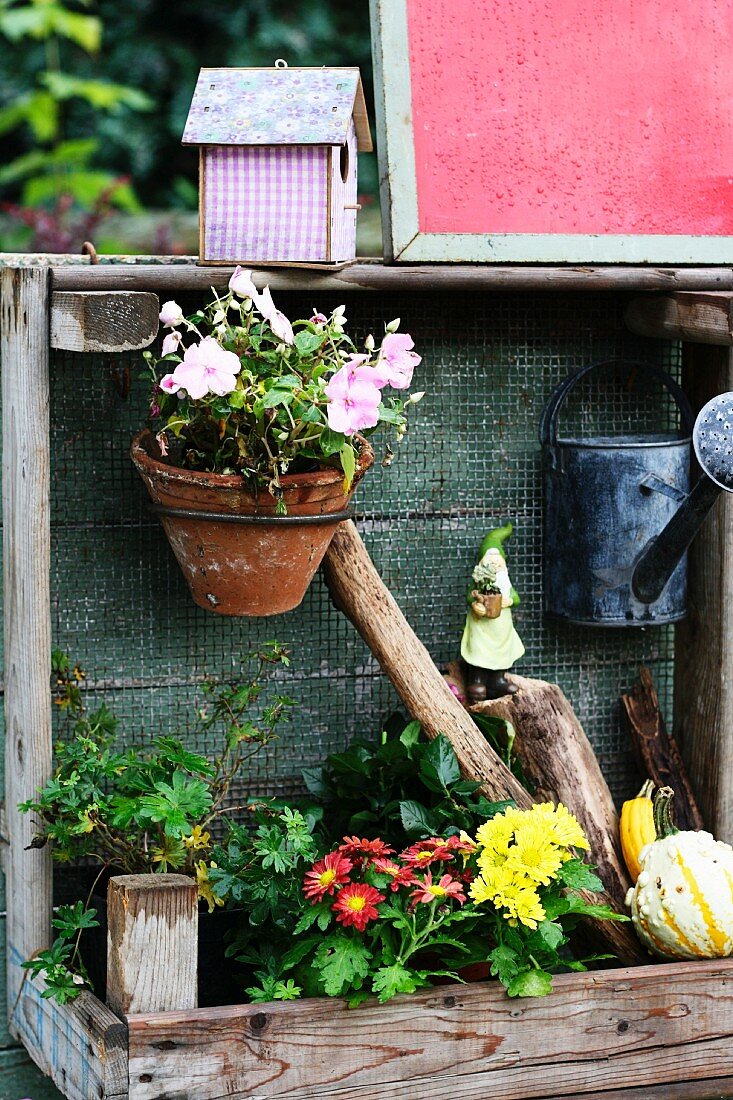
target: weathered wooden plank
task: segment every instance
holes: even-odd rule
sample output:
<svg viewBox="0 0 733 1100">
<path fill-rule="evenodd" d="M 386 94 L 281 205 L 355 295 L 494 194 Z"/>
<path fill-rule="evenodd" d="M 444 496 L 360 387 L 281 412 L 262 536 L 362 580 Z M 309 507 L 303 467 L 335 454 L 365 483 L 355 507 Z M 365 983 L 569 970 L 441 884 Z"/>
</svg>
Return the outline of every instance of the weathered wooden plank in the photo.
<svg viewBox="0 0 733 1100">
<path fill-rule="evenodd" d="M 733 1100 L 733 1077 L 726 1077 L 676 1083 L 669 1082 L 658 1086 L 644 1085 L 638 1088 L 633 1087 L 578 1094 L 576 1100 Z M 565 1100 L 567 1093 L 561 1095 L 556 1094 L 551 1097 L 542 1097 L 541 1100 Z"/>
<path fill-rule="evenodd" d="M 52 348 L 80 352 L 118 352 L 141 349 L 148 346 L 157 336 L 159 325 L 159 303 L 157 295 L 148 292 L 128 291 L 56 291 L 52 296 L 50 339 Z"/>
<path fill-rule="evenodd" d="M 661 965 L 556 977 L 554 993 L 545 999 L 510 1000 L 496 982 L 443 987 L 400 998 L 381 1006 L 373 1000 L 351 1011 L 344 1002 L 321 999 L 130 1017 L 129 1022 L 130 1100 L 179 1099 L 192 1094 L 200 1100 L 336 1097 L 459 1097 L 469 1100 L 501 1095 L 504 1100 L 577 1095 L 589 1092 L 733 1075 L 733 961 Z"/>
<path fill-rule="evenodd" d="M 197 1004 L 198 902 L 196 884 L 189 877 L 173 874 L 145 874 L 113 877 L 109 882 L 107 905 L 108 926 L 107 1001 L 112 1011 L 123 1017 L 133 1013 L 194 1009 Z"/>
<path fill-rule="evenodd" d="M 336 272 L 281 268 L 254 269 L 254 278 L 259 283 L 268 282 L 273 290 L 301 290 L 341 293 L 350 291 L 477 292 L 532 290 L 586 291 L 617 290 L 733 290 L 733 268 L 719 267 L 551 266 L 468 264 L 434 264 L 389 266 L 377 261 L 369 262 L 359 261 Z M 190 290 L 206 293 L 211 286 L 224 288 L 234 268 L 197 268 L 194 258 L 162 258 L 162 263 L 147 257 L 103 258 L 98 265 L 82 264 L 77 256 L 74 263 L 53 266 L 53 290 L 123 289 L 159 291 L 166 294 Z"/>
<path fill-rule="evenodd" d="M 624 315 L 625 324 L 633 332 L 641 336 L 668 339 L 680 339 L 698 343 L 733 346 L 733 294 L 729 291 L 713 292 L 683 292 L 664 297 L 650 296 L 633 299 L 626 308 Z"/>
<path fill-rule="evenodd" d="M 3 549 L 5 693 L 4 697 L 6 732 L 5 763 L 6 820 L 9 841 L 5 862 L 7 876 L 8 1012 L 10 1032 L 16 1034 L 14 1012 L 23 974 L 19 962 L 50 944 L 52 892 L 50 850 L 27 850 L 36 828 L 31 816 L 18 813 L 17 804 L 31 798 L 51 774 L 52 743 L 50 677 L 51 631 L 50 617 L 49 420 L 49 270 L 40 268 L 17 270 L 7 268 L 0 274 L 0 360 L 2 367 L 3 482 Z"/>
<path fill-rule="evenodd" d="M 449 689 L 426 649 L 410 626 L 395 600 L 380 578 L 353 522 L 341 523 L 324 558 L 323 573 L 334 603 L 355 625 L 412 716 L 420 721 L 428 736 L 445 735 L 453 745 L 464 776 L 480 782 L 486 794 L 495 799 L 512 798 L 519 807 L 530 807 L 532 799 L 482 735 L 466 710 Z M 629 925 L 611 921 L 592 922 L 593 930 L 625 965 L 645 963 L 646 957 Z M 614 904 L 614 897 L 599 894 L 597 900 Z"/>
<path fill-rule="evenodd" d="M 41 995 L 45 987 L 42 980 L 27 976 L 19 995 L 15 1017 L 16 1033 L 40 1069 L 50 1077 L 68 1100 L 128 1100 L 127 1027 L 106 1006 L 90 993 L 84 991 L 75 1001 L 63 1006 Z"/>
<path fill-rule="evenodd" d="M 688 617 L 676 627 L 674 710 L 675 731 L 707 828 L 722 840 L 733 843 L 733 633 L 733 496 L 723 492 L 688 552 Z M 698 409 L 709 399 L 720 392 L 733 390 L 733 353 L 728 349 L 685 344 L 683 350 L 683 382 L 694 409 Z"/>
<path fill-rule="evenodd" d="M 514 747 L 536 801 L 562 802 L 576 815 L 589 838 L 593 861 L 598 867 L 599 874 L 618 911 L 624 912 L 626 893 L 632 884 L 625 866 L 619 840 L 618 817 L 612 796 L 591 745 L 568 700 L 556 684 L 512 675 L 509 680 L 518 690 L 515 694 L 481 702 L 470 708 L 474 712 L 493 715 L 511 723 L 517 733 Z M 646 955 L 639 951 L 640 960 Z"/>
</svg>

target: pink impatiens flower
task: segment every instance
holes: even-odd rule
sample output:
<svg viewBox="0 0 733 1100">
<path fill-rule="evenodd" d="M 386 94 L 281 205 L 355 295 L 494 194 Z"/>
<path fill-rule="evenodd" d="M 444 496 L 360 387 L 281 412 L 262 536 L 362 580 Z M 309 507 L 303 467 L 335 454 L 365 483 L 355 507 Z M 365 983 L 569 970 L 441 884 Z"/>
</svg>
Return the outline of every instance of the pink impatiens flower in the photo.
<svg viewBox="0 0 733 1100">
<path fill-rule="evenodd" d="M 421 361 L 421 357 L 413 351 L 414 342 L 410 334 L 396 333 L 387 333 L 382 343 L 380 358 L 376 369 L 382 380 L 379 384 L 383 385 L 387 384 L 396 389 L 407 389 L 411 382 L 414 369 Z"/>
<path fill-rule="evenodd" d="M 253 300 L 257 309 L 268 322 L 275 336 L 285 344 L 294 345 L 294 335 L 291 323 L 284 314 L 275 307 L 269 287 L 267 285 L 261 293 L 256 295 Z"/>
<path fill-rule="evenodd" d="M 171 394 L 177 393 L 181 387 L 175 380 L 173 374 L 167 374 L 161 379 L 160 384 L 161 389 Z"/>
<path fill-rule="evenodd" d="M 228 288 L 240 297 L 255 300 L 258 294 L 257 289 L 251 278 L 251 272 L 243 269 L 238 265 L 229 281 Z"/>
<path fill-rule="evenodd" d="M 171 300 L 163 304 L 159 316 L 160 323 L 167 327 L 174 327 L 180 324 L 184 321 L 184 316 L 181 308 L 176 302 Z"/>
<path fill-rule="evenodd" d="M 350 378 L 349 370 L 346 365 L 334 374 L 326 387 L 325 392 L 328 399 L 327 414 L 328 425 L 331 430 L 349 436 L 362 429 L 376 426 L 379 418 L 378 410 L 381 400 L 380 390 L 374 383 L 359 376 Z"/>
<path fill-rule="evenodd" d="M 236 386 L 236 378 L 242 366 L 237 355 L 222 348 L 214 338 L 209 336 L 203 339 L 200 343 L 189 346 L 186 350 L 183 360 L 176 368 L 172 376 L 172 381 L 180 387 L 184 388 L 192 399 L 200 399 L 210 392 L 219 396 L 232 392 Z"/>
<path fill-rule="evenodd" d="M 182 343 L 183 339 L 182 335 L 177 330 L 173 330 L 165 336 L 162 346 L 162 355 L 164 356 L 176 352 Z"/>
</svg>

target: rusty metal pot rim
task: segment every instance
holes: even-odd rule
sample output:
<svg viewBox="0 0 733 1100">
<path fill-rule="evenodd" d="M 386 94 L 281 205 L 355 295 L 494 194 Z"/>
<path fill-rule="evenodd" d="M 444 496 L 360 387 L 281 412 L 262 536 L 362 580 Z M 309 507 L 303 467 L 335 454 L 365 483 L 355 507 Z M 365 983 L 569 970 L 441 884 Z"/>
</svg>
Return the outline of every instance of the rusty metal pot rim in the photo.
<svg viewBox="0 0 733 1100">
<path fill-rule="evenodd" d="M 190 470 L 161 462 L 152 452 L 158 447 L 154 435 L 149 429 L 143 429 L 134 436 L 131 446 L 133 459 L 149 470 L 153 476 L 164 476 L 171 481 L 183 484 L 193 484 L 212 489 L 233 489 L 243 491 L 255 499 L 260 495 L 274 499 L 265 488 L 259 494 L 251 490 L 252 483 L 242 475 Z M 307 489 L 336 483 L 344 479 L 343 471 L 332 467 L 323 467 L 307 473 L 281 475 L 280 482 L 284 493 L 297 489 Z M 357 434 L 354 439 L 359 443 L 356 471 L 352 485 L 353 489 L 374 462 L 374 451 L 367 439 Z"/>
</svg>

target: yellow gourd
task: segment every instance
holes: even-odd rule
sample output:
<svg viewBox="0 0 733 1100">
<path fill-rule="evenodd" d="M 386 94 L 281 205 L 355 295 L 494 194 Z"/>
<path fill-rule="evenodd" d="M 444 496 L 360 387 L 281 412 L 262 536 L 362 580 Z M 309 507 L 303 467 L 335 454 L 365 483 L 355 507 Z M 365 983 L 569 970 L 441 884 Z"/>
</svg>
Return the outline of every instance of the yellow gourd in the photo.
<svg viewBox="0 0 733 1100">
<path fill-rule="evenodd" d="M 632 881 L 636 883 L 640 872 L 639 855 L 643 848 L 657 837 L 654 826 L 652 796 L 654 785 L 651 780 L 647 780 L 636 798 L 623 803 L 620 818 L 620 837 L 623 856 Z"/>
<path fill-rule="evenodd" d="M 717 840 L 708 832 L 678 831 L 672 823 L 670 813 L 673 791 L 666 786 L 656 792 L 653 802 L 654 820 L 657 838 L 642 850 L 639 859 L 641 869 L 636 885 L 627 896 L 635 929 L 640 939 L 653 953 L 662 958 L 686 959 L 727 957 L 733 954 L 733 847 Z"/>
</svg>

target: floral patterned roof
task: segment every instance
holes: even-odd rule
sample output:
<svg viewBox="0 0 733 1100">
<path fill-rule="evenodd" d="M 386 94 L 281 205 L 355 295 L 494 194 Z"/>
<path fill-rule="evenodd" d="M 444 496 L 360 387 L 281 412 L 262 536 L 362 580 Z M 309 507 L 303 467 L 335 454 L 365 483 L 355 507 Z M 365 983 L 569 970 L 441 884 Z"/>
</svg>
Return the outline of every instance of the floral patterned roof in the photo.
<svg viewBox="0 0 733 1100">
<path fill-rule="evenodd" d="M 339 145 L 345 143 L 350 119 L 354 115 L 359 151 L 370 151 L 372 146 L 359 70 L 355 68 L 300 68 L 275 67 L 264 69 L 225 68 L 219 69 L 207 68 L 200 71 L 182 140 L 183 144 L 247 145 L 274 144 L 322 144 Z"/>
</svg>

